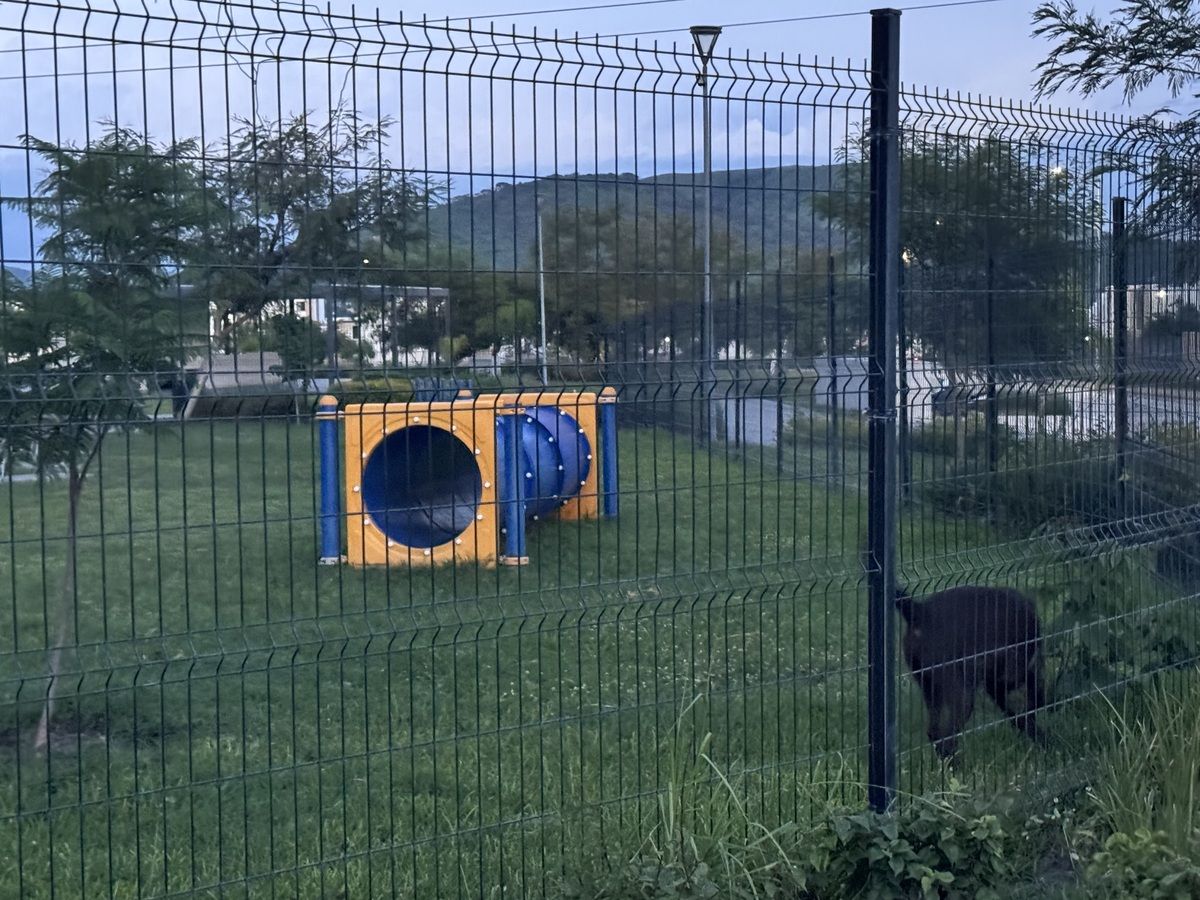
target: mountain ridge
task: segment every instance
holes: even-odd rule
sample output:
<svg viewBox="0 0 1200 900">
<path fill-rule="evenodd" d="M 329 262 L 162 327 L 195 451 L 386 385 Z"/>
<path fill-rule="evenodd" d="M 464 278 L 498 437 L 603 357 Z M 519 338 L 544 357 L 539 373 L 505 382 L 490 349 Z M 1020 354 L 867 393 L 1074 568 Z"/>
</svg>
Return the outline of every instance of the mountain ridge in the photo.
<svg viewBox="0 0 1200 900">
<path fill-rule="evenodd" d="M 536 255 L 535 210 L 540 197 L 547 230 L 581 213 L 614 210 L 620 215 L 645 221 L 644 216 L 680 216 L 699 222 L 703 190 L 701 174 L 688 172 L 641 177 L 628 173 L 562 174 L 519 183 L 495 182 L 495 187 L 454 197 L 429 212 L 429 230 L 435 241 L 446 245 L 458 260 L 466 253 L 472 268 L 516 271 L 534 268 Z M 741 248 L 761 256 L 769 264 L 791 252 L 841 246 L 842 234 L 813 211 L 811 196 L 835 189 L 844 166 L 791 166 L 714 171 L 712 197 L 714 229 L 730 234 Z"/>
</svg>

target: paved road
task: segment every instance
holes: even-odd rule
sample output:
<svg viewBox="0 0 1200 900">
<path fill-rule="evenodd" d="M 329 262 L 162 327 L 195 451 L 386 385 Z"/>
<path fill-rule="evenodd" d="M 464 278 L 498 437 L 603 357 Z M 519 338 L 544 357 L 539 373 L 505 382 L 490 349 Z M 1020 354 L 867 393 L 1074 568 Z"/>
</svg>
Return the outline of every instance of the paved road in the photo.
<svg viewBox="0 0 1200 900">
<path fill-rule="evenodd" d="M 1113 434 L 1115 430 L 1115 396 L 1112 388 L 1098 388 L 1084 384 L 1068 384 L 1054 387 L 1056 391 L 1069 394 L 1073 407 L 1071 416 L 1039 416 L 1032 414 L 1000 415 L 1000 422 L 1021 436 L 1046 431 L 1077 439 L 1096 434 Z M 1135 434 L 1151 427 L 1200 426 L 1200 392 L 1162 388 L 1131 388 L 1129 394 L 1130 431 Z M 744 443 L 754 445 L 774 445 L 778 439 L 778 417 L 781 401 L 768 398 L 749 397 L 724 401 L 726 434 L 731 443 L 738 432 L 739 415 L 741 420 L 740 437 Z M 916 390 L 909 393 L 909 422 L 916 427 L 933 417 L 929 390 Z M 784 428 L 797 416 L 823 416 L 828 408 L 821 404 L 811 405 L 806 397 L 793 401 L 782 401 Z M 847 414 L 853 416 L 858 410 L 849 410 Z"/>
</svg>

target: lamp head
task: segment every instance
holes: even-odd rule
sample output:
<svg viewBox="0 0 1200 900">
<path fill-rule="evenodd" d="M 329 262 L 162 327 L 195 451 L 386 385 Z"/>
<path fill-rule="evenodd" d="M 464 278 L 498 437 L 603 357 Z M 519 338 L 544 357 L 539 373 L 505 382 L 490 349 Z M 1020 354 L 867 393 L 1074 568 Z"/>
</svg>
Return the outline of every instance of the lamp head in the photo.
<svg viewBox="0 0 1200 900">
<path fill-rule="evenodd" d="M 696 50 L 701 59 L 702 64 L 706 64 L 711 60 L 717 40 L 722 32 L 721 26 L 711 25 L 694 25 L 690 30 Z"/>
</svg>

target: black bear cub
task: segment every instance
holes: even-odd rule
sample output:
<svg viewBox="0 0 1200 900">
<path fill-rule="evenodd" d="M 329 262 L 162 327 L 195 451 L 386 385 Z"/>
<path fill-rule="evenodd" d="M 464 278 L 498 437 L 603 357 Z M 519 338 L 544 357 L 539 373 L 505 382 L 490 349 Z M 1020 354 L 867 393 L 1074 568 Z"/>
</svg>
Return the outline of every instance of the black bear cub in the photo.
<svg viewBox="0 0 1200 900">
<path fill-rule="evenodd" d="M 903 654 L 921 689 L 929 718 L 927 734 L 940 758 L 953 760 L 957 751 L 957 740 L 972 715 L 977 691 L 981 685 L 1016 728 L 1035 741 L 1040 740 L 1035 713 L 1045 705 L 1039 620 L 1032 602 L 1016 590 L 981 586 L 963 586 L 935 593 L 918 602 L 898 589 L 896 606 L 907 625 L 903 640 Z M 1016 691 L 1024 693 L 1023 703 L 1014 706 L 1012 699 Z"/>
</svg>

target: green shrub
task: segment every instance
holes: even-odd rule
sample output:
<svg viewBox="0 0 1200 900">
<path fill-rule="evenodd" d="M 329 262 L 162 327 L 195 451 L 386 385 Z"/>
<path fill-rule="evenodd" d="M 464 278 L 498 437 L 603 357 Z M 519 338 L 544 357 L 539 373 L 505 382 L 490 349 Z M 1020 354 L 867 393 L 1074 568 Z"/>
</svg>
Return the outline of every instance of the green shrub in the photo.
<svg viewBox="0 0 1200 900">
<path fill-rule="evenodd" d="M 1046 625 L 1045 655 L 1053 678 L 1051 696 L 1062 698 L 1074 697 L 1093 692 L 1098 686 L 1121 684 L 1161 670 L 1187 665 L 1195 659 L 1198 648 L 1189 604 L 1178 601 L 1169 588 L 1146 577 L 1154 552 L 1144 548 L 1120 548 L 1066 560 L 1053 581 L 1043 581 L 1037 592 Z"/>
<path fill-rule="evenodd" d="M 999 415 L 1021 415 L 1070 416 L 1074 414 L 1074 401 L 1068 393 L 1050 390 L 1039 390 L 1035 388 L 1011 388 L 1000 390 L 996 398 L 997 411 Z"/>
<path fill-rule="evenodd" d="M 1200 867 L 1191 859 L 1176 852 L 1165 834 L 1141 828 L 1132 833 L 1118 832 L 1107 839 L 1102 850 L 1095 855 L 1086 872 L 1086 884 L 1093 896 L 1141 900 L 1192 900 L 1200 895 Z"/>
<path fill-rule="evenodd" d="M 912 429 L 909 439 L 911 451 L 955 458 L 959 451 L 956 421 L 952 418 L 937 418 L 922 426 Z M 972 414 L 960 427 L 965 427 L 962 449 L 967 459 L 975 462 L 969 467 L 975 471 L 986 464 L 988 445 L 986 423 L 982 414 Z M 998 452 L 1005 452 L 1016 444 L 1018 439 L 1014 431 L 1001 423 L 998 427 L 996 440 Z"/>
<path fill-rule="evenodd" d="M 412 399 L 412 384 L 409 379 L 395 376 L 349 379 L 337 382 L 330 388 L 330 393 L 338 399 L 341 405 L 382 402 L 405 402 Z"/>
<path fill-rule="evenodd" d="M 1010 871 L 1005 854 L 1007 838 L 999 818 L 991 814 L 959 810 L 945 798 L 913 799 L 893 815 L 863 812 L 833 816 L 813 843 L 819 857 L 813 860 L 812 892 L 818 898 L 852 897 L 867 900 L 936 900 L 954 898 L 996 898 Z"/>
<path fill-rule="evenodd" d="M 990 516 L 1000 526 L 1024 536 L 1049 524 L 1094 525 L 1123 517 L 1111 441 L 1097 440 L 1074 443 L 1056 441 L 1048 446 L 1043 440 L 1014 442 L 1003 450 L 995 472 L 981 471 L 981 466 L 969 462 L 923 487 L 923 497 L 937 508 L 953 515 Z"/>
</svg>

